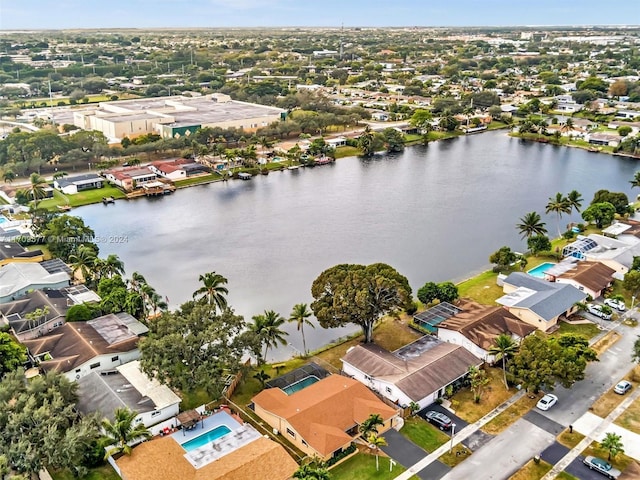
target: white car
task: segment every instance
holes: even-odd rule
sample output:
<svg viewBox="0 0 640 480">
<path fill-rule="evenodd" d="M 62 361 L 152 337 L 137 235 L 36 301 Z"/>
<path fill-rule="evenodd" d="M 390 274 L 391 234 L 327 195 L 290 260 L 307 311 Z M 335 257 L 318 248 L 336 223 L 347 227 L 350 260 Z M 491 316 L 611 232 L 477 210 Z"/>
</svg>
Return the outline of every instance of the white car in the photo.
<svg viewBox="0 0 640 480">
<path fill-rule="evenodd" d="M 614 388 L 614 392 L 618 394 L 623 395 L 627 392 L 632 389 L 632 385 L 629 381 L 623 380 L 622 379 Z"/>
<path fill-rule="evenodd" d="M 545 394 L 538 402 L 536 406 L 539 409 L 545 411 L 549 409 L 558 402 L 558 398 L 556 395 L 550 394 Z"/>
<path fill-rule="evenodd" d="M 602 306 L 597 304 L 587 304 L 587 310 L 592 314 L 603 319 L 604 320 L 611 320 L 612 316 L 611 314 L 603 312 L 602 310 Z"/>
<path fill-rule="evenodd" d="M 612 308 L 621 312 L 623 312 L 626 310 L 626 306 L 623 301 L 608 298 L 604 300 L 604 304 L 607 305 Z"/>
</svg>

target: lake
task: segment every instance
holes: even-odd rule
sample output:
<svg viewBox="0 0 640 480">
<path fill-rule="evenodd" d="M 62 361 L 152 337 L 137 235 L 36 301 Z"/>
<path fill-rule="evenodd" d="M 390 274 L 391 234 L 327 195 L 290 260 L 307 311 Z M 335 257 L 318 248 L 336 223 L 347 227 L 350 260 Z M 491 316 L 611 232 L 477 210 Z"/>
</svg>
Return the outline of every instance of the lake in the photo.
<svg viewBox="0 0 640 480">
<path fill-rule="evenodd" d="M 488 256 L 504 244 L 519 252 L 527 249 L 515 226 L 524 214 L 535 210 L 542 215 L 551 236 L 557 233 L 556 215 L 543 215 L 549 197 L 577 189 L 588 205 L 597 189 L 625 192 L 631 200 L 636 197 L 629 183 L 637 168 L 637 160 L 512 139 L 503 130 L 407 148 L 403 153 L 377 156 L 373 159 L 345 158 L 326 166 L 273 173 L 246 181 L 237 180 L 188 188 L 167 197 L 116 202 L 115 206 L 98 204 L 75 209 L 73 213 L 83 218 L 105 242 L 100 242 L 101 256 L 115 252 L 125 263 L 128 275 L 138 270 L 174 308 L 193 296 L 200 274 L 214 270 L 228 278 L 229 304 L 247 319 L 270 308 L 288 317 L 294 303 L 311 302 L 310 285 L 323 270 L 339 263 L 389 263 L 408 278 L 414 292 L 427 281 L 461 280 L 488 268 Z M 357 329 L 347 328 L 328 330 L 307 330 L 307 346 L 312 349 Z M 278 360 L 303 347 L 293 324 L 287 326 L 291 345 L 275 353 Z M 581 221 L 578 214 L 562 218 L 563 229 L 570 220 Z"/>
</svg>

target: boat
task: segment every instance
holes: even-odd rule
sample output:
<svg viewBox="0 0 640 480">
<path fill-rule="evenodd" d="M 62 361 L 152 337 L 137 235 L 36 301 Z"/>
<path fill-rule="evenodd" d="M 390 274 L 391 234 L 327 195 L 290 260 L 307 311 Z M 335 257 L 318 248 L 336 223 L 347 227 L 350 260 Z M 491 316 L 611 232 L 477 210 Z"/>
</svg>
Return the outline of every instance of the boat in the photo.
<svg viewBox="0 0 640 480">
<path fill-rule="evenodd" d="M 238 178 L 242 180 L 250 180 L 252 176 L 250 173 L 243 172 L 239 172 L 241 173 L 238 173 Z"/>
<path fill-rule="evenodd" d="M 323 165 L 331 163 L 335 161 L 335 159 L 330 157 L 324 156 L 322 156 L 315 159 L 315 165 Z"/>
<path fill-rule="evenodd" d="M 61 211 L 67 212 L 67 211 L 71 210 L 72 207 L 69 205 L 58 205 L 57 208 Z"/>
<path fill-rule="evenodd" d="M 112 197 L 103 197 L 102 200 L 103 204 L 108 205 L 106 204 L 115 203 L 115 199 Z"/>
<path fill-rule="evenodd" d="M 296 170 L 300 168 L 300 165 L 293 165 L 286 168 L 289 170 Z"/>
</svg>

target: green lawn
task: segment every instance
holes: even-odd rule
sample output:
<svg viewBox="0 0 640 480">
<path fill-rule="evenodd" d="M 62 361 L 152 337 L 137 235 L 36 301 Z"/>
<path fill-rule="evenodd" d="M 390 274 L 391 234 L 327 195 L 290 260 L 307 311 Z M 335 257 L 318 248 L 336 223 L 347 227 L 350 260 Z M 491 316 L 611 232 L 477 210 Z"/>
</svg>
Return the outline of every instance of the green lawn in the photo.
<svg viewBox="0 0 640 480">
<path fill-rule="evenodd" d="M 341 147 L 337 147 L 335 151 L 335 155 L 336 159 L 347 157 L 356 156 L 360 155 L 363 153 L 358 148 L 349 146 L 339 146 Z"/>
<path fill-rule="evenodd" d="M 580 480 L 570 474 L 565 472 L 561 472 L 561 473 L 557 475 L 555 480 Z"/>
<path fill-rule="evenodd" d="M 75 207 L 101 202 L 103 197 L 112 197 L 115 199 L 127 198 L 125 194 L 117 188 L 112 186 L 106 186 L 102 188 L 84 191 L 73 195 L 66 195 L 55 189 L 53 198 L 43 200 L 38 203 L 38 207 L 50 210 L 57 210 L 57 207 L 67 205 Z"/>
<path fill-rule="evenodd" d="M 566 322 L 560 322 L 558 330 L 551 334 L 551 336 L 557 336 L 568 333 L 581 335 L 588 339 L 590 339 L 600 333 L 597 325 L 592 323 L 582 324 L 570 324 Z"/>
<path fill-rule="evenodd" d="M 497 274 L 491 271 L 486 271 L 475 276 L 458 284 L 458 290 L 460 298 L 470 298 L 482 304 L 493 305 L 497 299 L 503 295 L 503 289 L 496 284 Z"/>
<path fill-rule="evenodd" d="M 399 432 L 402 434 L 414 443 L 424 449 L 428 452 L 432 452 L 449 440 L 449 437 L 441 431 L 431 425 L 421 418 L 416 416 L 417 417 L 409 417 L 405 419 L 405 424 Z"/>
<path fill-rule="evenodd" d="M 109 464 L 91 469 L 85 477 L 75 477 L 72 472 L 68 470 L 56 471 L 51 471 L 49 472 L 54 480 L 120 480 L 119 476 Z"/>
<path fill-rule="evenodd" d="M 531 459 L 527 464 L 512 476 L 511 476 L 509 480 L 540 480 L 547 472 L 551 470 L 552 465 L 546 462 L 542 461 L 536 463 Z"/>
<path fill-rule="evenodd" d="M 357 479 L 376 480 L 391 480 L 407 469 L 396 463 L 391 472 L 389 470 L 390 464 L 389 457 L 379 456 L 379 470 L 376 472 L 376 461 L 375 456 L 362 453 L 359 453 L 330 470 L 331 480 L 353 480 Z M 413 475 L 412 480 L 418 478 Z"/>
<path fill-rule="evenodd" d="M 202 183 L 207 183 L 213 181 L 220 180 L 221 178 L 220 174 L 216 173 L 206 175 L 194 177 L 182 180 L 178 180 L 174 182 L 175 186 L 179 188 L 195 185 Z"/>
</svg>

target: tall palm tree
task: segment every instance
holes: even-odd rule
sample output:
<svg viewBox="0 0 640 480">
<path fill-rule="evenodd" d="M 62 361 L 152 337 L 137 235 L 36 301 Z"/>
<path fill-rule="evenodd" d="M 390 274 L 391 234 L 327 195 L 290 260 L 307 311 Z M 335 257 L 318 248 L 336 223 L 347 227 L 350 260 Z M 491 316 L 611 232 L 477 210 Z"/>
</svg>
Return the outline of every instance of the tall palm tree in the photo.
<svg viewBox="0 0 640 480">
<path fill-rule="evenodd" d="M 633 179 L 630 182 L 632 186 L 632 188 L 635 187 L 640 187 L 640 171 L 637 171 L 634 175 Z"/>
<path fill-rule="evenodd" d="M 508 389 L 508 385 L 506 375 L 506 362 L 507 358 L 515 354 L 518 349 L 518 345 L 509 334 L 502 333 L 495 340 L 494 345 L 489 348 L 488 353 L 494 356 L 496 361 L 502 360 L 502 364 L 505 387 Z"/>
<path fill-rule="evenodd" d="M 216 307 L 219 311 L 223 311 L 227 306 L 227 301 L 225 296 L 228 294 L 228 289 L 224 286 L 228 281 L 226 278 L 214 271 L 199 276 L 199 280 L 204 285 L 193 293 L 193 298 L 200 297 L 199 300 Z"/>
<path fill-rule="evenodd" d="M 383 437 L 379 437 L 376 433 L 371 433 L 367 438 L 367 442 L 370 449 L 375 453 L 376 459 L 376 470 L 379 471 L 379 458 L 378 454 L 379 454 L 380 447 L 388 445 L 386 441 Z"/>
<path fill-rule="evenodd" d="M 45 197 L 44 188 L 48 185 L 45 179 L 40 174 L 33 172 L 30 177 L 30 183 L 27 188 L 31 195 L 34 201 L 35 208 L 37 208 L 38 200 L 39 200 Z"/>
<path fill-rule="evenodd" d="M 102 441 L 107 445 L 114 445 L 112 448 L 108 449 L 105 455 L 105 460 L 110 456 L 119 453 L 131 454 L 132 448 L 129 443 L 139 439 L 148 439 L 153 436 L 146 427 L 141 423 L 134 424 L 137 413 L 126 408 L 119 408 L 115 410 L 113 422 L 107 419 L 103 419 L 101 425 L 105 433 Z"/>
<path fill-rule="evenodd" d="M 568 199 L 558 192 L 555 197 L 550 197 L 545 212 L 548 214 L 552 212 L 556 213 L 558 219 L 557 223 L 558 231 L 558 237 L 561 237 L 560 221 L 562 214 L 570 214 L 572 210 L 572 207 Z"/>
<path fill-rule="evenodd" d="M 528 238 L 535 235 L 546 235 L 547 231 L 545 227 L 545 223 L 541 221 L 540 215 L 536 212 L 530 212 L 520 219 L 520 223 L 516 225 L 519 231 L 523 238 Z"/>
<path fill-rule="evenodd" d="M 568 194 L 567 199 L 571 207 L 571 208 L 576 210 L 576 212 L 580 212 L 582 204 L 584 200 L 581 195 L 577 190 L 573 190 Z"/>
<path fill-rule="evenodd" d="M 367 157 L 371 156 L 375 153 L 375 149 L 374 134 L 371 129 L 370 125 L 366 125 L 364 130 L 362 134 L 358 137 L 357 141 L 357 145 L 359 149 L 363 151 L 363 156 Z"/>
<path fill-rule="evenodd" d="M 308 355 L 307 354 L 306 342 L 304 332 L 304 326 L 305 324 L 315 328 L 314 324 L 308 319 L 313 313 L 308 309 L 308 305 L 304 303 L 294 305 L 288 321 L 291 322 L 296 322 L 297 326 L 297 330 L 301 332 L 303 343 L 303 347 L 304 355 Z"/>
<path fill-rule="evenodd" d="M 120 260 L 116 254 L 109 254 L 102 264 L 102 273 L 109 278 L 111 278 L 116 275 L 123 275 L 125 272 L 124 266 L 124 262 Z"/>
<path fill-rule="evenodd" d="M 251 330 L 255 332 L 265 348 L 263 359 L 265 362 L 269 348 L 275 347 L 279 344 L 286 345 L 287 342 L 285 338 L 288 333 L 280 329 L 286 320 L 278 313 L 272 310 L 265 310 L 263 314 L 252 317 L 254 322 L 251 326 Z"/>
<path fill-rule="evenodd" d="M 75 254 L 71 254 L 69 258 L 74 276 L 79 270 L 83 281 L 87 281 L 91 278 L 96 259 L 95 251 L 91 248 L 85 245 L 80 245 Z"/>
</svg>

